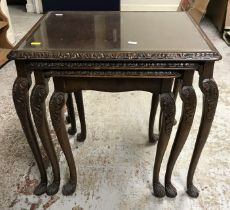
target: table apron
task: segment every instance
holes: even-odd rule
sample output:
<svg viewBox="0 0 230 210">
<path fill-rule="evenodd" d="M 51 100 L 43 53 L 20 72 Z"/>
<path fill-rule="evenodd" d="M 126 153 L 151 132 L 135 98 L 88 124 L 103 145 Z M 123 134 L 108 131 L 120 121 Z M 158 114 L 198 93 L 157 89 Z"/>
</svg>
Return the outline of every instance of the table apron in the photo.
<svg viewBox="0 0 230 210">
<path fill-rule="evenodd" d="M 139 90 L 140 91 L 145 91 L 153 93 L 156 92 L 160 93 L 163 92 L 171 92 L 171 88 L 174 78 L 167 78 L 162 79 L 158 78 L 82 78 L 68 77 L 70 78 L 64 77 L 66 78 L 60 77 L 55 77 L 53 78 L 55 87 L 55 91 L 59 92 L 69 92 L 67 93 L 75 92 L 81 90 L 91 90 L 107 92 L 116 92 L 135 91 Z"/>
</svg>

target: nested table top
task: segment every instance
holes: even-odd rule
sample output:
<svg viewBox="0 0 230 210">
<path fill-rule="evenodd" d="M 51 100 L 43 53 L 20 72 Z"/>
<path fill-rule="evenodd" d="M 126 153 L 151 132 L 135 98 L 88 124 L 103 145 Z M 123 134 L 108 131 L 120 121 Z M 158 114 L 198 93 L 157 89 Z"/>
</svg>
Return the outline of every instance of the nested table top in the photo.
<svg viewBox="0 0 230 210">
<path fill-rule="evenodd" d="M 8 58 L 15 59 L 30 59 L 35 60 L 39 59 L 56 60 L 141 60 L 143 61 L 148 60 L 187 60 L 203 61 L 210 60 L 219 60 L 221 57 L 217 51 L 199 28 L 185 12 L 60 12 L 49 12 L 40 20 L 10 54 Z"/>
</svg>

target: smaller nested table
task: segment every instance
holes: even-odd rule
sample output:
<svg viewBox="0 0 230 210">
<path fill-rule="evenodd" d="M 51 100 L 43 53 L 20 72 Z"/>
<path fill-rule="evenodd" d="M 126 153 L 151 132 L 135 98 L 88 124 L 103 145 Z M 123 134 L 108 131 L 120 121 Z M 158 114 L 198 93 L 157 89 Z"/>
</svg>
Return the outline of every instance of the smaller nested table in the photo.
<svg viewBox="0 0 230 210">
<path fill-rule="evenodd" d="M 220 55 L 200 29 L 185 12 L 65 12 L 61 13 L 50 12 L 43 17 L 14 49 L 10 54 L 9 58 L 15 60 L 18 74 L 13 89 L 13 97 L 16 109 L 24 131 L 36 159 L 41 175 L 41 181 L 34 194 L 41 194 L 45 192 L 50 195 L 54 194 L 58 191 L 60 183 L 60 173 L 57 158 L 52 143 L 46 117 L 45 102 L 48 92 L 48 78 L 53 78 L 55 90 L 50 102 L 50 111 L 54 127 L 70 168 L 70 179 L 63 189 L 63 194 L 70 194 L 74 192 L 76 185 L 76 171 L 64 124 L 63 115 L 66 93 L 84 90 L 93 90 L 114 92 L 121 91 L 140 90 L 153 92 L 152 108 L 150 118 L 150 127 L 153 126 L 156 106 L 158 102 L 158 94 L 161 94 L 160 100 L 163 114 L 161 127 L 160 138 L 157 148 L 153 182 L 154 194 L 159 197 L 167 196 L 176 197 L 176 189 L 171 183 L 171 177 L 174 165 L 187 138 L 192 124 L 196 106 L 196 95 L 192 85 L 194 71 L 198 71 L 200 77 L 199 85 L 204 97 L 203 104 L 203 113 L 194 151 L 188 173 L 187 182 L 188 194 L 193 197 L 198 197 L 198 190 L 193 184 L 193 177 L 198 161 L 212 125 L 218 98 L 218 89 L 213 77 L 214 62 L 220 59 Z M 167 166 L 165 181 L 165 189 L 159 181 L 159 173 L 161 163 L 171 131 L 175 112 L 174 97 L 171 92 L 173 81 L 177 77 L 174 89 L 175 95 L 179 90 L 183 105 L 182 115 Z M 31 72 L 35 74 L 36 83 L 31 95 L 31 107 L 36 127 L 41 140 L 46 150 L 52 165 L 54 177 L 53 183 L 47 187 L 47 177 L 46 173 L 30 117 L 29 96 L 29 89 L 31 85 Z"/>
</svg>

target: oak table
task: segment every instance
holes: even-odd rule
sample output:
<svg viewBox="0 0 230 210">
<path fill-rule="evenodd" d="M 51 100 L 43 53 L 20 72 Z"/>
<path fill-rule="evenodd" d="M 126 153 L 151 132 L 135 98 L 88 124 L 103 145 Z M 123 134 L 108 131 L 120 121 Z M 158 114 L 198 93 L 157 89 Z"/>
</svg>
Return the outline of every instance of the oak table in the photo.
<svg viewBox="0 0 230 210">
<path fill-rule="evenodd" d="M 199 71 L 199 85 L 203 95 L 203 113 L 197 138 L 187 177 L 187 193 L 193 197 L 198 197 L 198 190 L 193 184 L 193 178 L 196 167 L 210 130 L 215 113 L 218 97 L 218 88 L 213 78 L 214 62 L 222 58 L 218 52 L 200 29 L 185 12 L 49 12 L 41 18 L 38 22 L 10 53 L 9 59 L 16 61 L 17 75 L 13 89 L 13 96 L 15 107 L 24 131 L 38 165 L 41 176 L 40 185 L 35 189 L 35 194 L 41 194 L 45 192 L 50 195 L 54 194 L 58 191 L 60 183 L 60 173 L 57 158 L 52 143 L 46 118 L 45 101 L 48 94 L 48 78 L 53 78 L 55 90 L 50 102 L 50 109 L 53 125 L 65 155 L 70 168 L 70 179 L 63 189 L 63 194 L 71 194 L 76 188 L 76 170 L 63 121 L 63 108 L 67 93 L 75 92 L 83 90 L 94 90 L 114 92 L 120 91 L 141 90 L 152 92 L 153 94 L 149 131 L 151 136 L 159 94 L 163 113 L 161 125 L 160 139 L 158 143 L 154 171 L 153 186 L 155 195 L 159 197 L 166 195 L 170 197 L 176 197 L 176 189 L 171 183 L 172 170 L 190 131 L 196 107 L 196 95 L 192 85 L 194 71 Z M 159 183 L 159 172 L 161 163 L 171 131 L 174 115 L 174 97 L 171 93 L 171 87 L 175 79 L 174 95 L 179 91 L 183 104 L 182 115 L 168 162 L 165 179 L 165 188 Z M 36 83 L 31 96 L 31 107 L 36 127 L 41 140 L 45 148 L 52 165 L 54 177 L 52 184 L 47 189 L 47 177 L 30 116 L 29 93 L 32 72 L 34 72 Z"/>
</svg>

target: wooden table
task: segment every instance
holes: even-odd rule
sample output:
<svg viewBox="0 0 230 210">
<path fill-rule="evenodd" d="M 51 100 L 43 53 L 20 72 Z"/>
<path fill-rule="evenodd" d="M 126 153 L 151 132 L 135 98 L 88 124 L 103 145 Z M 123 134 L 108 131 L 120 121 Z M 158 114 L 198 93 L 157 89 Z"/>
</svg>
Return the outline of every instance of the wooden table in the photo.
<svg viewBox="0 0 230 210">
<path fill-rule="evenodd" d="M 13 89 L 13 97 L 16 109 L 24 131 L 38 165 L 41 175 L 41 182 L 34 194 L 41 194 L 45 192 L 51 195 L 56 193 L 59 188 L 60 180 L 60 175 L 58 163 L 52 143 L 46 118 L 45 102 L 48 92 L 48 79 L 52 76 L 55 86 L 55 91 L 50 102 L 51 116 L 56 133 L 63 148 L 70 148 L 63 122 L 63 107 L 65 103 L 65 93 L 91 89 L 95 90 L 115 92 L 119 91 L 140 90 L 149 91 L 153 93 L 152 109 L 150 119 L 150 125 L 153 125 L 158 94 L 161 93 L 161 102 L 163 114 L 160 137 L 157 149 L 153 182 L 154 194 L 159 197 L 166 195 L 176 197 L 176 189 L 171 183 L 172 170 L 190 131 L 196 106 L 196 95 L 192 86 L 193 70 L 198 71 L 200 76 L 199 85 L 203 95 L 203 110 L 201 122 L 187 177 L 187 193 L 193 197 L 198 197 L 198 190 L 193 184 L 193 178 L 196 167 L 210 130 L 215 113 L 218 97 L 218 89 L 213 77 L 214 62 L 221 59 L 220 55 L 197 25 L 183 12 L 65 12 L 61 13 L 51 12 L 43 16 L 43 17 L 11 52 L 9 58 L 16 61 L 17 75 Z M 171 92 L 172 81 L 180 75 L 174 88 L 175 95 L 179 90 L 183 105 L 183 109 L 180 122 L 168 162 L 165 179 L 165 190 L 159 181 L 159 172 L 161 163 L 171 131 L 174 114 L 174 101 Z M 47 188 L 47 176 L 37 142 L 30 115 L 29 98 L 29 89 L 31 85 L 31 72 L 35 74 L 36 83 L 31 95 L 31 107 L 38 133 L 50 159 L 54 175 L 54 182 Z M 76 170 L 73 162 L 72 153 L 66 154 L 66 149 L 63 150 L 70 168 L 70 180 L 65 187 L 64 194 L 71 194 L 76 186 Z"/>
</svg>

